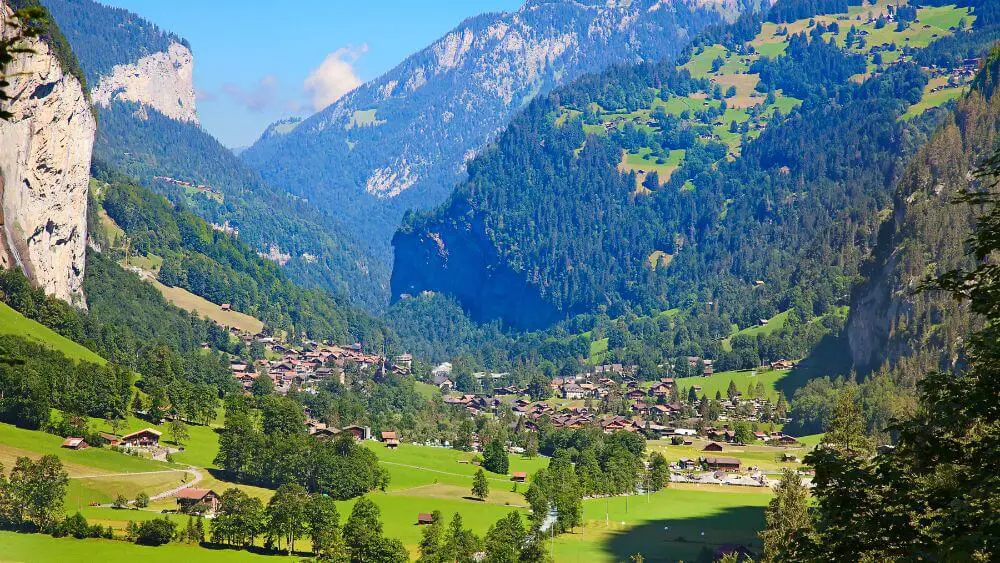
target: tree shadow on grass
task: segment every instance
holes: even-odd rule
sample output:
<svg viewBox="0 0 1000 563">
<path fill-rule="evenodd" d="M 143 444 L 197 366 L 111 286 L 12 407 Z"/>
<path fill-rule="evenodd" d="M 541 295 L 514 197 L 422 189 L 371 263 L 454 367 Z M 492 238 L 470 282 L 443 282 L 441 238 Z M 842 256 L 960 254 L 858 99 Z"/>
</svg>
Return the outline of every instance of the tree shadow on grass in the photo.
<svg viewBox="0 0 1000 563">
<path fill-rule="evenodd" d="M 624 531 L 612 534 L 602 548 L 614 561 L 629 561 L 634 554 L 642 553 L 645 562 L 696 562 L 708 556 L 708 561 L 713 561 L 718 549 L 725 546 L 742 545 L 755 552 L 760 548 L 756 533 L 764 527 L 763 507 L 743 506 L 722 509 L 712 515 L 687 518 L 672 518 L 647 522 Z"/>
</svg>

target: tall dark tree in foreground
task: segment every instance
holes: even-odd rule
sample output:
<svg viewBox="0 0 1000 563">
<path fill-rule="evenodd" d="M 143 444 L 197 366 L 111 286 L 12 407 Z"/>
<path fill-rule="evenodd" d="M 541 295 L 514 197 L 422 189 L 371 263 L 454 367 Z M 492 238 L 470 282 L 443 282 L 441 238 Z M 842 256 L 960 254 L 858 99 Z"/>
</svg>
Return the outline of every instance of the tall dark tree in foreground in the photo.
<svg viewBox="0 0 1000 563">
<path fill-rule="evenodd" d="M 759 534 L 762 542 L 762 551 L 759 559 L 765 563 L 775 563 L 799 559 L 798 547 L 799 539 L 812 532 L 813 524 L 808 511 L 808 491 L 802 483 L 800 476 L 793 471 L 786 469 L 776 490 L 776 495 L 770 502 L 765 512 L 766 529 Z"/>
</svg>

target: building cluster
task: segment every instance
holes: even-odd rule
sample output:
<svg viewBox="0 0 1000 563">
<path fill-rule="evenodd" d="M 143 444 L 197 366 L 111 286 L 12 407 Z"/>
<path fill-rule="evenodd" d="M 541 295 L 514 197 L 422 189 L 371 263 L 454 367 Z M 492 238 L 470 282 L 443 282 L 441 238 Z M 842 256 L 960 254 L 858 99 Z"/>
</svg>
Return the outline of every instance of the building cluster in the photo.
<svg viewBox="0 0 1000 563">
<path fill-rule="evenodd" d="M 279 354 L 280 358 L 273 360 L 260 360 L 254 364 L 238 361 L 231 362 L 230 369 L 233 377 L 248 391 L 258 377 L 269 377 L 277 394 L 285 394 L 294 387 L 307 392 L 315 392 L 321 382 L 332 380 L 345 384 L 345 368 L 352 364 L 362 370 L 374 369 L 377 377 L 391 373 L 405 377 L 411 373 L 413 360 L 411 354 L 403 354 L 392 358 L 364 352 L 360 344 L 346 346 L 309 342 L 298 348 L 283 344 L 272 338 L 257 338 L 271 354 Z"/>
</svg>

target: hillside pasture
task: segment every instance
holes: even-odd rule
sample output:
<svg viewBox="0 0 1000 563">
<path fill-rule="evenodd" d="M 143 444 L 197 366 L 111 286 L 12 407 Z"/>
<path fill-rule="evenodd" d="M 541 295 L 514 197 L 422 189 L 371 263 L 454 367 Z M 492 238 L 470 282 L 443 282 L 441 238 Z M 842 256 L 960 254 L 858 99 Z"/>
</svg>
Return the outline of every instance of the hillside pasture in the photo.
<svg viewBox="0 0 1000 563">
<path fill-rule="evenodd" d="M 678 389 L 687 389 L 694 386 L 700 386 L 699 397 L 703 394 L 711 398 L 715 397 L 717 391 L 726 397 L 730 381 L 735 383 L 739 391 L 746 395 L 750 386 L 762 382 L 766 391 L 766 396 L 773 400 L 777 400 L 780 382 L 789 375 L 790 370 L 741 370 L 720 372 L 709 376 L 685 377 L 676 379 Z"/>
<path fill-rule="evenodd" d="M 224 327 L 232 327 L 251 334 L 258 334 L 263 330 L 264 323 L 252 316 L 235 311 L 226 311 L 222 309 L 221 305 L 213 303 L 182 288 L 167 286 L 155 280 L 150 281 L 160 292 L 164 298 L 178 307 L 211 320 Z"/>
<path fill-rule="evenodd" d="M 771 492 L 734 487 L 694 487 L 673 486 L 652 495 L 589 499 L 584 501 L 584 525 L 567 534 L 559 535 L 550 543 L 556 561 L 616 562 L 628 560 L 639 552 L 647 562 L 695 561 L 704 547 L 712 551 L 724 544 L 744 544 L 754 548 L 760 545 L 755 533 L 764 526 L 763 509 L 772 497 Z"/>
<path fill-rule="evenodd" d="M 4 303 L 0 303 L 0 334 L 18 336 L 62 353 L 69 358 L 80 361 L 85 361 L 105 365 L 107 361 L 94 352 L 77 343 L 62 336 L 45 326 L 24 316 Z"/>
</svg>

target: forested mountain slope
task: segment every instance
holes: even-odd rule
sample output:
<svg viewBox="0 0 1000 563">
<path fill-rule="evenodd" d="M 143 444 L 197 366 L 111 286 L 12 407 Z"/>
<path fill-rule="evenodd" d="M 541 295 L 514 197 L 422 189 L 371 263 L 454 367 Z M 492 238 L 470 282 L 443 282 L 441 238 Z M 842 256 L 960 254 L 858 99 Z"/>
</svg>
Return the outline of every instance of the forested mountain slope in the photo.
<svg viewBox="0 0 1000 563">
<path fill-rule="evenodd" d="M 976 210 L 965 205 L 955 205 L 952 201 L 960 190 L 974 190 L 982 184 L 974 172 L 995 150 L 1000 128 L 1000 92 L 997 88 L 1000 59 L 994 58 L 981 74 L 973 91 L 959 102 L 954 114 L 946 115 L 940 128 L 915 157 L 901 180 L 896 193 L 892 217 L 884 225 L 873 258 L 864 270 L 864 281 L 855 289 L 847 330 L 855 365 L 863 369 L 874 369 L 886 364 L 897 367 L 909 376 L 932 370 L 951 370 L 961 365 L 964 336 L 980 328 L 982 323 L 971 314 L 967 302 L 959 302 L 941 293 L 915 291 L 925 282 L 955 268 L 969 268 L 975 265 L 966 253 L 965 242 L 976 224 Z"/>
<path fill-rule="evenodd" d="M 729 19 L 761 0 L 639 0 L 631 2 L 529 0 L 516 12 L 475 16 L 381 77 L 366 84 L 308 119 L 272 128 L 241 156 L 273 184 L 343 214 L 349 228 L 380 249 L 384 262 L 389 260 L 389 239 L 406 208 L 427 208 L 443 201 L 471 157 L 517 112 L 534 98 L 585 73 L 615 65 L 674 56 L 705 26 Z"/>
<path fill-rule="evenodd" d="M 706 32 L 679 67 L 664 63 L 617 69 L 579 81 L 529 105 L 490 148 L 469 164 L 469 177 L 437 212 L 410 215 L 395 238 L 394 298 L 430 290 L 452 294 L 473 317 L 532 329 L 584 312 L 652 312 L 678 307 L 706 307 L 742 328 L 794 307 L 808 316 L 825 314 L 846 303 L 862 262 L 871 251 L 905 157 L 921 145 L 931 123 L 905 115 L 932 91 L 931 81 L 972 73 L 953 54 L 984 52 L 996 24 L 990 3 L 966 2 L 958 7 L 866 5 L 856 2 L 781 2 L 766 18 L 744 17 L 735 25 Z M 934 45 L 937 40 L 957 46 L 949 54 Z M 932 69 L 921 57 L 932 57 L 945 68 Z M 949 93 L 962 91 L 959 83 L 946 85 Z"/>
<path fill-rule="evenodd" d="M 92 0 L 45 0 L 79 56 L 99 112 L 95 156 L 174 199 L 186 201 L 197 213 L 212 223 L 238 228 L 241 239 L 257 251 L 279 257 L 291 277 L 305 284 L 324 287 L 375 309 L 384 305 L 389 267 L 383 262 L 368 259 L 372 252 L 339 227 L 336 220 L 315 210 L 311 205 L 268 186 L 258 175 L 198 125 L 192 76 L 194 60 L 186 41 L 127 11 L 109 7 Z M 154 180 L 158 175 L 189 184 L 207 186 L 208 190 L 177 189 L 179 184 Z"/>
</svg>

